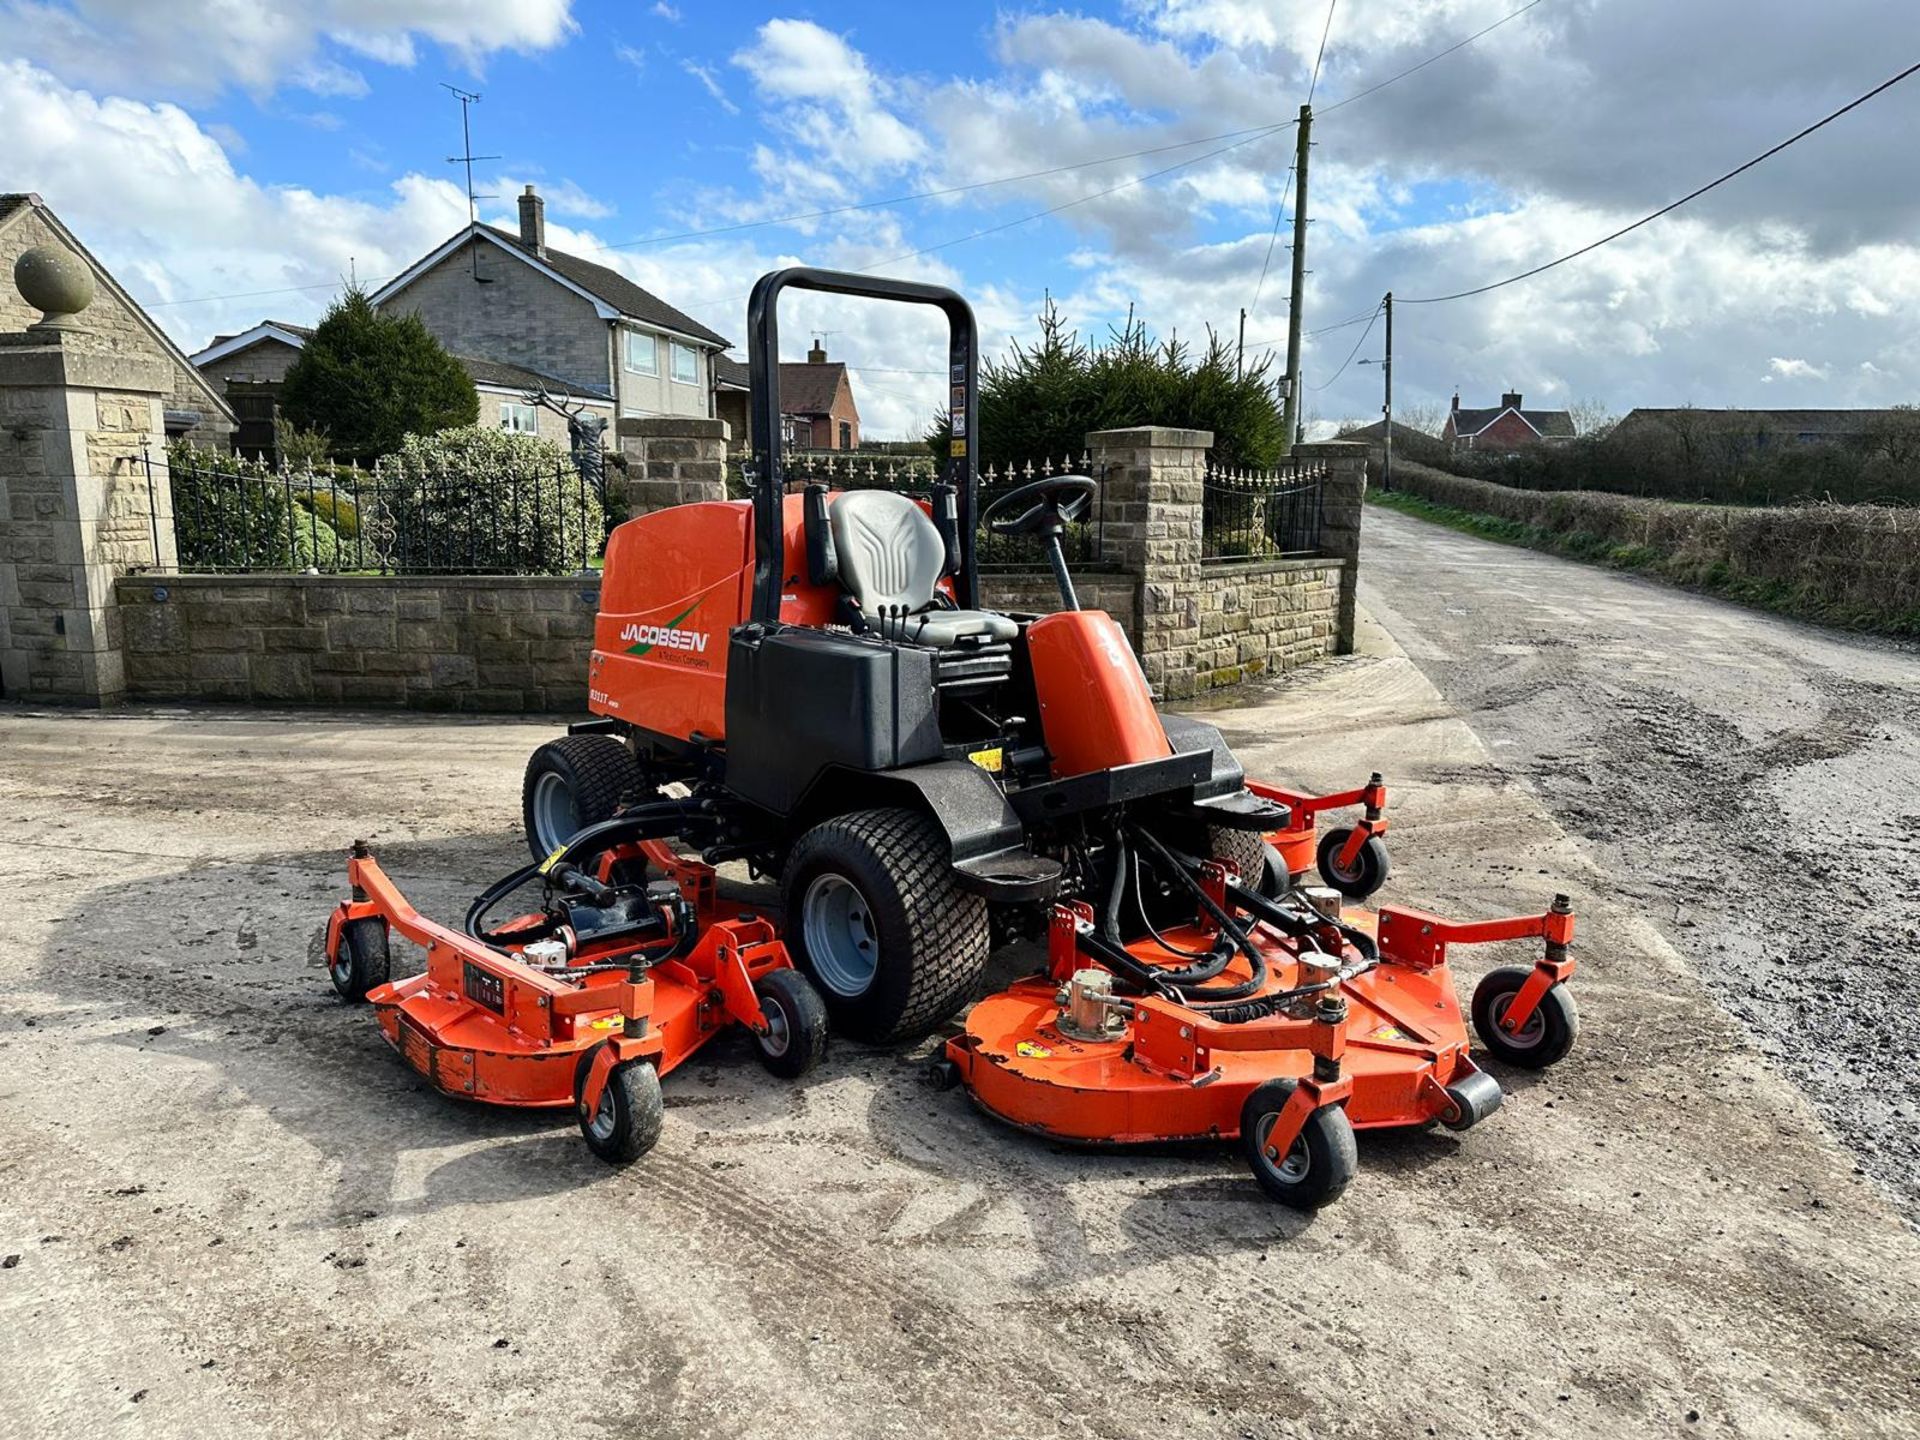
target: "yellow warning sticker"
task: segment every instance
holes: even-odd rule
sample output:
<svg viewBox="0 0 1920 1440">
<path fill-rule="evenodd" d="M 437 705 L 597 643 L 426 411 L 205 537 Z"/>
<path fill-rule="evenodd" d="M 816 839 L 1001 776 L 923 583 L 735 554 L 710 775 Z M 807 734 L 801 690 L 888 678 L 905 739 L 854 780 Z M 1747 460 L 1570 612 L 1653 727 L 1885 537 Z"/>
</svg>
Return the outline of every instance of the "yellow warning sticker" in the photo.
<svg viewBox="0 0 1920 1440">
<path fill-rule="evenodd" d="M 567 846 L 563 844 L 554 849 L 539 865 L 537 873 L 544 875 L 549 873 L 553 866 L 557 864 L 566 853 Z"/>
<path fill-rule="evenodd" d="M 1407 1033 L 1388 1023 L 1373 1031 L 1370 1038 L 1395 1041 L 1404 1041 L 1412 1039 Z"/>
<path fill-rule="evenodd" d="M 998 773 L 1003 769 L 1003 749 L 998 747 L 971 752 L 968 757 L 972 763 L 986 771 Z"/>
<path fill-rule="evenodd" d="M 1028 1058 L 1049 1058 L 1052 1052 L 1049 1048 L 1030 1041 L 1023 1040 L 1017 1043 L 1016 1051 L 1020 1056 Z"/>
<path fill-rule="evenodd" d="M 967 456 L 967 441 L 963 438 L 955 438 L 950 441 L 950 456 L 958 458 Z"/>
</svg>

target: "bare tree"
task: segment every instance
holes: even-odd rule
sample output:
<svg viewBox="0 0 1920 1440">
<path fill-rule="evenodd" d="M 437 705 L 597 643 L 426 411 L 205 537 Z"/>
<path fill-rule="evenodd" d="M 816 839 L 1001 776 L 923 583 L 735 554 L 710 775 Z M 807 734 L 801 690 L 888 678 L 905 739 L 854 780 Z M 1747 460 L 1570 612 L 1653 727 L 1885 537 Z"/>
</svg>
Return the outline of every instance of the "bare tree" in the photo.
<svg viewBox="0 0 1920 1440">
<path fill-rule="evenodd" d="M 1584 437 L 1600 437 L 1607 433 L 1618 423 L 1619 417 L 1604 402 L 1592 396 L 1573 401 L 1569 406 L 1569 412 L 1577 434 Z"/>
<path fill-rule="evenodd" d="M 1439 436 L 1443 431 L 1447 412 L 1435 402 L 1423 402 L 1396 412 L 1395 423 L 1432 436 Z"/>
</svg>

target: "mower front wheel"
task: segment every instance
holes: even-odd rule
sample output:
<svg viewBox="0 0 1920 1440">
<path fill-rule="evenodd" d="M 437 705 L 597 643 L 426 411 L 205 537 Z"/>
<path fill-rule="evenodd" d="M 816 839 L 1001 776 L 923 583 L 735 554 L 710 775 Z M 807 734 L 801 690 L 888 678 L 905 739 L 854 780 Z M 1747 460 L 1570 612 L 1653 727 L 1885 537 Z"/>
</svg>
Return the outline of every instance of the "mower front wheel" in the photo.
<svg viewBox="0 0 1920 1440">
<path fill-rule="evenodd" d="M 337 993 L 350 1004 L 366 1000 L 368 991 L 389 981 L 391 963 L 387 921 L 376 915 L 348 921 L 341 926 L 337 950 L 329 960 L 329 976 Z"/>
<path fill-rule="evenodd" d="M 599 1045 L 583 1052 L 577 1064 L 574 1085 L 575 1107 L 583 1138 L 591 1151 L 602 1160 L 615 1165 L 631 1164 L 652 1149 L 660 1137 L 664 1123 L 664 1105 L 659 1076 L 653 1065 L 641 1059 L 615 1065 L 609 1073 L 597 1107 L 591 1116 L 584 1110 L 585 1083 Z"/>
<path fill-rule="evenodd" d="M 1330 830 L 1320 841 L 1317 851 L 1317 866 L 1324 882 L 1353 900 L 1368 898 L 1384 885 L 1390 874 L 1390 859 L 1384 843 L 1376 836 L 1369 836 L 1360 847 L 1350 864 L 1343 864 L 1339 856 L 1353 832 L 1349 826 Z"/>
<path fill-rule="evenodd" d="M 1491 970 L 1475 988 L 1470 1007 L 1474 1028 L 1486 1049 L 1501 1061 L 1519 1068 L 1543 1069 L 1565 1058 L 1577 1038 L 1579 1023 L 1577 1006 L 1569 989 L 1557 984 L 1548 989 L 1526 1024 L 1515 1031 L 1503 1025 L 1511 1004 L 1533 972 L 1528 968 L 1509 966 Z"/>
<path fill-rule="evenodd" d="M 535 860 L 543 860 L 581 830 L 613 817 L 627 793 L 640 787 L 644 778 L 639 766 L 624 743 L 608 735 L 576 735 L 543 744 L 530 756 L 523 782 L 523 817 L 528 845 Z"/>
<path fill-rule="evenodd" d="M 1343 1107 L 1324 1105 L 1311 1112 L 1292 1146 L 1283 1157 L 1266 1142 L 1297 1086 L 1296 1079 L 1275 1077 L 1254 1088 L 1242 1105 L 1239 1143 L 1257 1181 L 1270 1199 L 1297 1209 L 1314 1210 L 1331 1203 L 1340 1196 L 1358 1169 L 1357 1147 L 1352 1124 Z"/>
<path fill-rule="evenodd" d="M 767 1032 L 754 1036 L 761 1059 L 768 1071 L 781 1078 L 794 1079 L 808 1072 L 826 1056 L 829 1037 L 829 1015 L 816 988 L 794 969 L 782 969 L 770 972 L 755 984 L 755 992 L 768 1025 Z"/>
<path fill-rule="evenodd" d="M 933 817 L 904 807 L 852 811 L 812 827 L 794 845 L 784 873 L 784 938 L 796 961 L 819 990 L 837 1030 L 856 1041 L 883 1046 L 926 1034 L 968 1000 L 984 969 L 990 946 L 987 902 L 960 889 L 953 879 L 948 838 Z"/>
</svg>

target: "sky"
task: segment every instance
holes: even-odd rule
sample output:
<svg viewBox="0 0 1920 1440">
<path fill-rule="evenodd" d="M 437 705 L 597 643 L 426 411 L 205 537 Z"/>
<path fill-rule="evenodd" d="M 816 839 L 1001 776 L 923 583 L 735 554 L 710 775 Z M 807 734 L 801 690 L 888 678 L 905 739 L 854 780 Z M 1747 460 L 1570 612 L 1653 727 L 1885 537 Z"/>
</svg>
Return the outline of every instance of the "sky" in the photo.
<svg viewBox="0 0 1920 1440">
<path fill-rule="evenodd" d="M 594 0 L 0 0 L 0 189 L 37 190 L 188 351 L 265 318 L 313 321 L 349 275 L 371 284 L 407 266 L 467 220 L 457 85 L 482 96 L 471 112 L 481 218 L 512 226 L 515 194 L 531 182 L 546 196 L 550 244 L 615 267 L 735 342 L 744 339 L 746 295 L 758 274 L 794 262 L 932 280 L 969 296 L 990 354 L 1031 335 L 1048 297 L 1090 338 L 1136 314 L 1159 336 L 1234 335 L 1243 306 L 1250 356 L 1285 347 L 1294 118 L 1311 89 L 1316 114 L 1304 296 L 1306 413 L 1319 423 L 1379 413 L 1382 330 L 1349 324 L 1394 291 L 1396 407 L 1417 417 L 1522 391 L 1529 405 L 1869 406 L 1920 401 L 1920 75 L 1677 214 L 1539 278 L 1452 304 L 1410 303 L 1498 280 L 1598 238 L 1733 167 L 1920 59 L 1920 17 L 1911 0 L 1543 0 L 1474 42 L 1371 94 L 1369 90 L 1517 10 L 1526 0 L 1334 0 L 1266 0 L 1122 0 L 1065 7 L 853 0 L 826 6 Z M 917 435 L 941 401 L 941 323 L 920 309 L 796 295 L 781 322 L 793 359 L 815 334 L 851 366 L 868 435 Z"/>
</svg>

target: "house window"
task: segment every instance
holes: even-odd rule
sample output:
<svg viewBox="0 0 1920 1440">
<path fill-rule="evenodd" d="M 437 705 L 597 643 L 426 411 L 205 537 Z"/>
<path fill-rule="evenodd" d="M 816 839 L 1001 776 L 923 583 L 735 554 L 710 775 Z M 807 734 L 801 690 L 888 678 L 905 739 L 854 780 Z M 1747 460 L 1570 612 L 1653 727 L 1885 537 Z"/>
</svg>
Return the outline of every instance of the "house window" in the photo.
<svg viewBox="0 0 1920 1440">
<path fill-rule="evenodd" d="M 503 430 L 513 433 L 537 434 L 537 413 L 535 405 L 518 402 L 502 402 L 500 406 L 500 425 Z"/>
<path fill-rule="evenodd" d="M 839 449 L 848 450 L 853 448 L 851 427 L 850 422 L 842 421 L 839 425 Z"/>
<path fill-rule="evenodd" d="M 671 345 L 672 379 L 678 383 L 697 384 L 698 368 L 697 352 L 691 347 L 676 342 Z"/>
<path fill-rule="evenodd" d="M 625 334 L 625 367 L 629 372 L 657 377 L 659 371 L 656 339 L 653 335 L 628 330 Z"/>
</svg>

